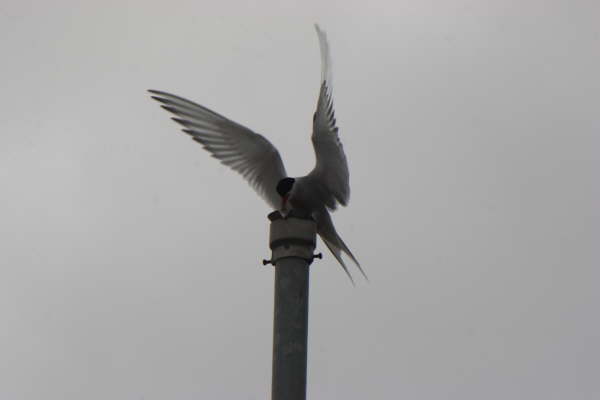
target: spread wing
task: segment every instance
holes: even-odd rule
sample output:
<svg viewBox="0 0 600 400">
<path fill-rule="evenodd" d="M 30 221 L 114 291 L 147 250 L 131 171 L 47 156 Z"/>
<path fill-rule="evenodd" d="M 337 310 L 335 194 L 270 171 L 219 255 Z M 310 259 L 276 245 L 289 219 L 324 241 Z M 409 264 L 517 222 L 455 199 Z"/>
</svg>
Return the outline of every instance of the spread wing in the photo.
<svg viewBox="0 0 600 400">
<path fill-rule="evenodd" d="M 316 111 L 313 118 L 313 126 L 312 141 L 316 156 L 316 165 L 309 175 L 319 182 L 324 196 L 325 203 L 329 209 L 335 209 L 338 203 L 344 206 L 348 203 L 350 194 L 348 165 L 339 136 L 333 109 L 331 67 L 331 61 L 327 39 L 325 32 L 315 25 L 320 45 L 322 69 L 320 91 Z"/>
<path fill-rule="evenodd" d="M 155 90 L 148 90 L 153 94 L 152 98 L 162 103 L 161 107 L 175 115 L 172 119 L 184 127 L 183 131 L 191 136 L 194 140 L 198 142 L 216 158 L 242 175 L 256 191 L 262 197 L 276 210 L 281 206 L 281 200 L 276 191 L 276 184 L 287 175 L 278 150 L 263 136 L 200 105 L 175 95 Z"/>
</svg>

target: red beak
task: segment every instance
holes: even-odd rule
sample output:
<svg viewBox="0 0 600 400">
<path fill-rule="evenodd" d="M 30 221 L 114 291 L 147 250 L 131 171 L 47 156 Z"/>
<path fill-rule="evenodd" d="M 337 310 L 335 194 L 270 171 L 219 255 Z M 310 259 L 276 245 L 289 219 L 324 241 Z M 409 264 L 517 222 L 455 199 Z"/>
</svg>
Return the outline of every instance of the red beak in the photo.
<svg viewBox="0 0 600 400">
<path fill-rule="evenodd" d="M 285 210 L 286 208 L 289 196 L 289 194 L 287 194 L 282 197 L 282 210 Z"/>
</svg>

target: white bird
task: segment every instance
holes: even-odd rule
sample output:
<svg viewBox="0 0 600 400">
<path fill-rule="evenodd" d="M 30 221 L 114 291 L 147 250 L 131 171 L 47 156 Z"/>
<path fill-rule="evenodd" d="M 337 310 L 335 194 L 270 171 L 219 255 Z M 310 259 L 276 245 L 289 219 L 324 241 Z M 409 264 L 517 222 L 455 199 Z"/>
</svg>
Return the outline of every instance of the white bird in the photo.
<svg viewBox="0 0 600 400">
<path fill-rule="evenodd" d="M 342 252 L 346 253 L 356 265 L 364 277 L 368 279 L 357 260 L 335 230 L 329 211 L 335 210 L 338 204 L 346 207 L 350 195 L 348 166 L 342 144 L 339 138 L 334 115 L 332 95 L 331 60 L 326 34 L 319 26 L 315 25 L 320 47 L 321 59 L 321 86 L 316 110 L 313 119 L 312 141 L 316 157 L 316 166 L 307 176 L 293 178 L 288 177 L 278 150 L 263 136 L 196 103 L 172 94 L 155 90 L 148 90 L 153 94 L 152 98 L 162 103 L 161 107 L 177 116 L 172 119 L 184 127 L 183 131 L 191 136 L 216 158 L 242 175 L 256 191 L 274 209 L 285 212 L 291 209 L 300 209 L 309 213 L 316 221 L 318 234 L 340 264 L 350 279 L 354 283 L 351 275 L 341 256 Z"/>
</svg>

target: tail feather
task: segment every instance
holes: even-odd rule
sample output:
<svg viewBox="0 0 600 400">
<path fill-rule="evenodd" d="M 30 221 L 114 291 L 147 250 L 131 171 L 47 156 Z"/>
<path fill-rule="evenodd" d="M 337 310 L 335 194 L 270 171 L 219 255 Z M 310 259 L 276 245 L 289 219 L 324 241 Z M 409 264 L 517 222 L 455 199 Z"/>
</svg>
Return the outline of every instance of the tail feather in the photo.
<svg viewBox="0 0 600 400">
<path fill-rule="evenodd" d="M 362 268 L 360 264 L 356 258 L 352 253 L 350 250 L 343 241 L 339 235 L 337 235 L 337 238 L 339 242 L 341 248 L 351 259 L 355 264 L 365 279 L 365 280 L 369 281 L 368 277 Z"/>
<path fill-rule="evenodd" d="M 322 237 L 321 237 L 323 241 L 340 264 L 351 281 L 352 285 L 355 286 L 355 283 L 353 278 L 343 260 L 341 257 L 341 252 L 340 248 L 331 243 L 326 239 Z"/>
<path fill-rule="evenodd" d="M 369 282 L 369 279 L 358 261 L 336 231 L 328 211 L 324 210 L 316 215 L 319 235 L 336 259 L 340 264 L 354 285 L 354 281 L 346 265 L 340 256 L 343 251 L 354 262 L 365 279 Z"/>
</svg>

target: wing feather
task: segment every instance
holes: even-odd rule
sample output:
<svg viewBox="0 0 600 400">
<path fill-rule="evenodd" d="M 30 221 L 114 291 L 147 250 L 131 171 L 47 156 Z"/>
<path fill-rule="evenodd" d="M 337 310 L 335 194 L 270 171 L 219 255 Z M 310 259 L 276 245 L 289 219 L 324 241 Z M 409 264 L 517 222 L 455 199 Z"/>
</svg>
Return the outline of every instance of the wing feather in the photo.
<svg viewBox="0 0 600 400">
<path fill-rule="evenodd" d="M 242 175 L 256 191 L 262 197 L 276 210 L 280 207 L 280 198 L 275 189 L 278 182 L 286 176 L 286 172 L 282 160 L 278 151 L 266 138 L 235 122 L 207 108 L 179 96 L 156 90 L 148 90 L 153 94 L 152 98 L 161 103 L 161 107 L 175 115 L 172 119 L 185 128 L 181 129 L 204 147 L 212 156 Z"/>
<path fill-rule="evenodd" d="M 332 79 L 331 60 L 327 38 L 325 32 L 321 30 L 319 26 L 315 25 L 319 41 L 321 56 L 321 84 L 317 106 L 313 119 L 313 132 L 311 137 L 316 157 L 316 165 L 310 173 L 311 177 L 319 181 L 324 189 L 326 198 L 325 202 L 330 209 L 335 209 L 338 202 L 343 206 L 347 205 L 350 196 L 349 181 L 349 172 L 346 157 L 338 133 L 333 105 L 332 90 Z"/>
</svg>

